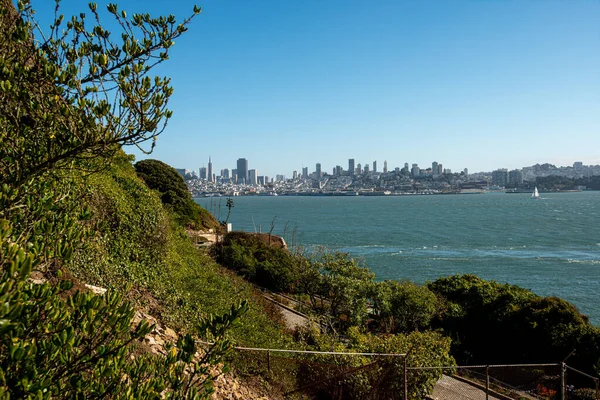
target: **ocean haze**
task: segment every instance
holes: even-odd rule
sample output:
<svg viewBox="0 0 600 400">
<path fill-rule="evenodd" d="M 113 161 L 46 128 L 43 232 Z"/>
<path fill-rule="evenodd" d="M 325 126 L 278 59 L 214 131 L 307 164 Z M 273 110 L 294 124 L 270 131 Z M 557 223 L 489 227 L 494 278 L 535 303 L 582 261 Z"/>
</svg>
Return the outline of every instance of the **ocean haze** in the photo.
<svg viewBox="0 0 600 400">
<path fill-rule="evenodd" d="M 542 200 L 532 200 L 528 194 L 509 194 L 351 197 L 323 196 L 235 197 L 230 220 L 235 230 L 253 231 L 260 229 L 268 231 L 275 217 L 274 234 L 286 234 L 289 242 L 295 227 L 294 242 L 308 248 L 320 246 L 349 253 L 375 272 L 378 280 L 391 279 L 407 279 L 422 283 L 446 275 L 472 273 L 484 278 L 518 285 L 544 296 L 557 296 L 573 302 L 596 326 L 600 325 L 600 295 L 598 291 L 600 280 L 600 192 L 542 194 Z M 195 200 L 210 210 L 223 220 L 226 214 L 225 198 L 202 198 Z"/>
</svg>

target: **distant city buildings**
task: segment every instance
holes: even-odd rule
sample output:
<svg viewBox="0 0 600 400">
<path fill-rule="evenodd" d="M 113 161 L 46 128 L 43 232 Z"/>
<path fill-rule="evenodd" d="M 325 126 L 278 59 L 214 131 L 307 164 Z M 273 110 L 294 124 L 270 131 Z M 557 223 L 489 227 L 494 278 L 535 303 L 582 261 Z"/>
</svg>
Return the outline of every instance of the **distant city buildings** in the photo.
<svg viewBox="0 0 600 400">
<path fill-rule="evenodd" d="M 508 170 L 506 169 L 497 169 L 499 170 L 494 170 L 492 173 L 492 185 L 495 185 L 500 187 L 504 187 L 507 185 L 508 181 Z"/>
<path fill-rule="evenodd" d="M 409 163 L 405 162 L 403 167 L 388 168 L 387 159 L 383 163 L 383 172 L 379 172 L 376 160 L 366 164 L 356 163 L 356 159 L 348 159 L 348 171 L 338 165 L 331 169 L 331 174 L 324 172 L 321 163 L 315 163 L 315 172 L 309 173 L 309 167 L 302 167 L 302 174 L 297 169 L 291 172 L 292 179 L 287 180 L 285 174 L 277 174 L 274 180 L 266 176 L 258 176 L 258 169 L 249 169 L 249 161 L 244 158 L 238 158 L 234 169 L 220 168 L 220 175 L 215 174 L 211 155 L 207 167 L 199 167 L 198 173 L 183 169 L 176 170 L 187 182 L 193 193 L 210 195 L 243 193 L 250 194 L 296 193 L 301 194 L 312 193 L 350 195 L 375 195 L 413 193 L 425 194 L 434 193 L 456 193 L 462 190 L 480 192 L 486 190 L 498 190 L 503 188 L 518 192 L 530 190 L 538 177 L 559 176 L 571 179 L 600 176 L 600 165 L 585 165 L 578 160 L 570 166 L 560 167 L 546 163 L 510 170 L 503 168 L 488 172 L 469 173 L 467 167 L 455 174 L 437 161 L 432 161 L 431 167 L 421 168 L 415 162 L 409 169 Z M 579 185 L 575 188 L 585 189 L 585 185 Z"/>
<path fill-rule="evenodd" d="M 257 186 L 256 185 L 258 184 L 257 176 L 258 178 L 258 173 L 256 169 L 250 169 L 248 172 L 248 184 Z"/>
<path fill-rule="evenodd" d="M 249 178 L 248 173 L 248 161 L 244 158 L 239 158 L 237 161 L 237 182 L 240 183 L 247 183 Z"/>
<path fill-rule="evenodd" d="M 208 169 L 207 172 L 207 180 L 210 182 L 214 182 L 213 175 L 213 168 L 211 158 L 209 155 Z"/>
</svg>

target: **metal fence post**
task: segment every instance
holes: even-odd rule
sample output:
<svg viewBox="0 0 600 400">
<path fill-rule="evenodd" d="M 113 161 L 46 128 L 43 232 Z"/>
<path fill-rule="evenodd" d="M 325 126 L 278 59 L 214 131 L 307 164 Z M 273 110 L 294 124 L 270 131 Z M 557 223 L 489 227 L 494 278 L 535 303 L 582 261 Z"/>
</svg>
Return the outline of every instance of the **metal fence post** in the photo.
<svg viewBox="0 0 600 400">
<path fill-rule="evenodd" d="M 267 351 L 267 358 L 268 372 L 271 372 L 271 360 L 270 351 Z"/>
<path fill-rule="evenodd" d="M 486 365 L 486 400 L 489 400 L 489 386 L 490 382 L 489 371 L 489 365 Z"/>
<path fill-rule="evenodd" d="M 403 370 L 404 374 L 404 400 L 408 400 L 408 379 L 407 360 L 407 356 L 404 356 Z"/>
<path fill-rule="evenodd" d="M 565 400 L 566 390 L 566 378 L 565 373 L 566 375 L 566 370 L 565 363 L 563 362 L 560 363 L 561 373 L 561 400 Z"/>
</svg>

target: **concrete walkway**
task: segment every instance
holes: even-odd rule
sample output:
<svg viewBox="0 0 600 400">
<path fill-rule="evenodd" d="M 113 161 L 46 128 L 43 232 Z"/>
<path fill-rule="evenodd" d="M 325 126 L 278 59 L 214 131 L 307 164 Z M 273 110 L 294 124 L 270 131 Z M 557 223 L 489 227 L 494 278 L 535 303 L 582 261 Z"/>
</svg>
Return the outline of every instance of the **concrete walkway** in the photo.
<svg viewBox="0 0 600 400">
<path fill-rule="evenodd" d="M 486 393 L 482 390 L 465 382 L 453 378 L 449 376 L 443 375 L 437 382 L 430 399 L 437 400 L 486 400 Z M 501 399 L 490 394 L 487 399 L 494 400 L 501 400 Z"/>
</svg>

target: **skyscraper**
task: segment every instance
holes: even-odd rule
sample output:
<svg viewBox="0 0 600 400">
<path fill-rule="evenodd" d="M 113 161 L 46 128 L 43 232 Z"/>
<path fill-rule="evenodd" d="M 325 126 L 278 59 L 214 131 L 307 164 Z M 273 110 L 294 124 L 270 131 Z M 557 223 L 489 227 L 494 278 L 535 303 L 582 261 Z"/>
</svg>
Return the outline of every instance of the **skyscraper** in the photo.
<svg viewBox="0 0 600 400">
<path fill-rule="evenodd" d="M 309 175 L 308 171 L 308 167 L 303 167 L 302 170 L 302 176 L 304 179 L 308 179 L 308 175 Z"/>
<path fill-rule="evenodd" d="M 388 164 L 386 159 L 384 162 L 383 173 L 388 173 Z"/>
<path fill-rule="evenodd" d="M 257 176 L 258 178 L 258 172 L 256 169 L 252 169 L 248 171 L 248 174 L 249 178 L 247 183 L 256 186 L 258 183 Z"/>
<path fill-rule="evenodd" d="M 353 176 L 355 173 L 355 160 L 353 159 L 349 159 L 348 166 L 348 170 L 350 175 Z"/>
<path fill-rule="evenodd" d="M 377 161 L 373 161 L 373 165 L 372 172 L 375 173 L 377 172 Z"/>
<path fill-rule="evenodd" d="M 316 174 L 318 179 L 321 179 L 322 175 L 321 165 L 322 164 L 318 163 L 316 165 Z"/>
<path fill-rule="evenodd" d="M 208 168 L 207 173 L 207 179 L 209 182 L 213 182 L 213 171 L 211 157 L 209 156 Z"/>
<path fill-rule="evenodd" d="M 249 179 L 248 172 L 248 162 L 245 158 L 241 158 L 237 160 L 237 167 L 238 183 L 248 183 Z"/>
</svg>

